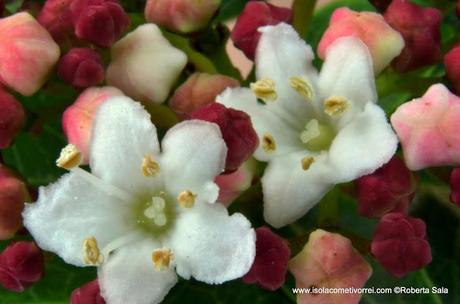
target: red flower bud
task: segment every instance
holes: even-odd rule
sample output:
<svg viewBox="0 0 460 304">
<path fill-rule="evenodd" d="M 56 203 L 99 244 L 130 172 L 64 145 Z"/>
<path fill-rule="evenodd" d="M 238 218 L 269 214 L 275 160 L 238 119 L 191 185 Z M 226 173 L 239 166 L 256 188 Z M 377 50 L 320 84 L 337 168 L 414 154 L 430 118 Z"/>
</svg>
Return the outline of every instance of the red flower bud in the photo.
<svg viewBox="0 0 460 304">
<path fill-rule="evenodd" d="M 275 25 L 282 22 L 290 23 L 292 19 L 292 12 L 290 9 L 278 7 L 262 1 L 249 1 L 246 5 L 243 11 L 237 20 L 231 34 L 231 38 L 235 46 L 241 50 L 249 59 L 254 60 L 257 45 L 261 34 L 257 31 L 259 27 L 269 25 Z"/>
<path fill-rule="evenodd" d="M 104 79 L 104 70 L 101 57 L 98 53 L 91 49 L 87 48 L 73 48 L 61 58 L 58 68 L 58 75 L 66 82 L 78 88 L 84 88 L 100 84 Z"/>
<path fill-rule="evenodd" d="M 407 274 L 423 267 L 431 262 L 432 258 L 430 245 L 426 239 L 426 226 L 423 220 L 409 217 L 401 213 L 389 213 L 382 218 L 376 229 L 371 246 L 371 251 L 374 256 L 384 268 L 396 277 L 402 277 Z"/>
<path fill-rule="evenodd" d="M 434 8 L 425 8 L 418 5 L 414 4 L 407 0 L 394 0 L 387 9 L 384 16 L 388 23 L 395 29 L 400 32 L 403 37 L 405 42 L 405 46 L 402 52 L 392 63 L 394 69 L 400 72 L 404 72 L 437 63 L 441 57 L 441 37 L 440 30 L 442 15 L 440 11 Z"/>
<path fill-rule="evenodd" d="M 191 114 L 191 119 L 198 119 L 215 123 L 218 125 L 222 133 L 223 138 L 228 148 L 226 162 L 226 172 L 233 172 L 245 161 L 252 155 L 257 147 L 259 142 L 257 134 L 253 128 L 250 117 L 244 112 L 229 108 L 217 103 L 213 103 L 196 111 Z"/>
<path fill-rule="evenodd" d="M 72 0 L 47 0 L 44 5 L 39 14 L 37 19 L 40 24 L 48 30 L 54 39 L 58 42 L 62 42 L 66 38 L 73 35 L 74 29 L 70 7 Z"/>
<path fill-rule="evenodd" d="M 20 180 L 18 176 L 1 164 L 0 165 L 0 240 L 10 239 L 22 226 L 22 218 L 21 214 L 24 207 L 24 203 L 28 197 L 28 192 L 24 183 Z"/>
<path fill-rule="evenodd" d="M 253 265 L 247 274 L 243 277 L 243 281 L 248 284 L 257 283 L 264 288 L 270 290 L 275 290 L 279 288 L 284 284 L 288 267 L 288 263 L 290 255 L 290 250 L 284 239 L 274 233 L 267 227 L 261 227 L 256 229 L 256 256 Z"/>
<path fill-rule="evenodd" d="M 177 88 L 169 102 L 170 107 L 181 119 L 187 119 L 192 112 L 215 101 L 216 97 L 228 87 L 238 87 L 239 83 L 236 79 L 226 76 L 218 74 L 194 73 L 181 86 Z"/>
<path fill-rule="evenodd" d="M 460 168 L 457 168 L 452 171 L 450 179 L 451 191 L 450 199 L 453 203 L 458 205 L 459 207 L 460 205 Z"/>
<path fill-rule="evenodd" d="M 361 215 L 369 217 L 374 217 L 378 218 L 389 212 L 398 212 L 407 213 L 408 206 L 413 197 L 415 190 L 415 177 L 399 157 L 394 156 L 389 162 L 371 174 L 360 178 L 355 181 L 358 199 L 358 211 Z"/>
<path fill-rule="evenodd" d="M 460 93 L 460 45 L 458 45 L 454 47 L 444 56 L 444 63 L 446 70 L 447 76 L 453 85 L 457 93 Z"/>
<path fill-rule="evenodd" d="M 74 290 L 71 295 L 70 304 L 105 304 L 105 300 L 103 298 L 100 293 L 100 288 L 97 278 L 96 280 L 91 281 L 80 287 Z"/>
<path fill-rule="evenodd" d="M 1 88 L 0 89 L 0 149 L 8 147 L 11 143 L 14 138 L 20 130 L 23 124 L 25 117 L 25 113 L 21 103 L 18 102 L 15 97 L 14 97 L 5 91 Z"/>
<path fill-rule="evenodd" d="M 117 0 L 74 0 L 71 5 L 71 9 L 73 21 L 75 28 L 75 33 L 77 37 L 102 47 L 110 47 L 121 35 L 129 26 L 131 20 Z"/>
<path fill-rule="evenodd" d="M 21 292 L 35 283 L 43 277 L 45 269 L 44 268 L 44 257 L 42 251 L 32 242 L 20 241 L 9 245 L 0 255 L 0 284 L 7 289 L 17 292 Z"/>
</svg>

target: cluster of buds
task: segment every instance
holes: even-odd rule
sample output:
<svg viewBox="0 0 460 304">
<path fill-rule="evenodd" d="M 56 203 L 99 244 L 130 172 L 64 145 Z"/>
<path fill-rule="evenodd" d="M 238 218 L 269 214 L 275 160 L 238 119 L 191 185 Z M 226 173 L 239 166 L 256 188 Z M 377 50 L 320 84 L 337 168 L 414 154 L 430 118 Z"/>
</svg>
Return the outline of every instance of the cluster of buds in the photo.
<svg viewBox="0 0 460 304">
<path fill-rule="evenodd" d="M 21 292 L 40 280 L 43 276 L 45 271 L 43 252 L 32 242 L 20 241 L 9 245 L 0 255 L 0 285 L 9 290 L 16 292 Z"/>
<path fill-rule="evenodd" d="M 371 174 L 361 177 L 355 181 L 358 199 L 358 212 L 363 216 L 380 218 L 385 214 L 391 212 L 398 212 L 407 213 L 409 204 L 415 194 L 416 186 L 416 178 L 399 157 L 395 156 L 389 162 Z"/>
<path fill-rule="evenodd" d="M 128 27 L 130 23 L 130 19 L 120 4 L 117 0 L 47 0 L 38 17 L 39 22 L 53 35 L 53 38 L 61 43 L 74 37 L 83 40 L 101 47 L 110 47 L 121 35 Z"/>
</svg>

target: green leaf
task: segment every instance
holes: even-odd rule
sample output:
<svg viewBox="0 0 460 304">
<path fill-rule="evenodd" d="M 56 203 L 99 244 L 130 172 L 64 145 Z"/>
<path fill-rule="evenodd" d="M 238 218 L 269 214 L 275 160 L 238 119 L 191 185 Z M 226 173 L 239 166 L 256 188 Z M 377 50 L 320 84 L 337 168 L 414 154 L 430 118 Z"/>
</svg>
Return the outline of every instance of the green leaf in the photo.
<svg viewBox="0 0 460 304">
<path fill-rule="evenodd" d="M 248 0 L 223 0 L 216 18 L 215 21 L 218 22 L 224 22 L 236 17 L 237 16 L 242 12 Z"/>
</svg>

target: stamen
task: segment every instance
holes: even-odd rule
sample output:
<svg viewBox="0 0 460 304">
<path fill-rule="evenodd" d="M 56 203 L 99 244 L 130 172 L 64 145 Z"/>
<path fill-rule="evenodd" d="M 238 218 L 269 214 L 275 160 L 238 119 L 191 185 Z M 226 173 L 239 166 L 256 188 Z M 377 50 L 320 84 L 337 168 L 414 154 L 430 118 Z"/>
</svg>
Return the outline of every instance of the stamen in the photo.
<svg viewBox="0 0 460 304">
<path fill-rule="evenodd" d="M 266 78 L 264 78 L 250 84 L 251 89 L 257 97 L 264 100 L 265 101 L 272 101 L 276 99 L 277 98 L 277 94 L 275 88 L 275 83 L 272 79 Z"/>
<path fill-rule="evenodd" d="M 265 133 L 262 139 L 262 147 L 265 152 L 269 152 L 277 150 L 276 149 L 276 144 L 275 140 L 271 134 L 267 133 Z"/>
<path fill-rule="evenodd" d="M 82 155 L 81 153 L 76 146 L 72 144 L 69 144 L 61 150 L 59 158 L 56 161 L 56 165 L 61 168 L 67 169 L 69 170 L 82 164 Z"/>
<path fill-rule="evenodd" d="M 160 168 L 159 164 L 155 161 L 151 155 L 146 155 L 143 160 L 142 163 L 141 169 L 144 176 L 149 177 L 155 176 L 160 170 Z"/>
<path fill-rule="evenodd" d="M 83 260 L 85 264 L 90 265 L 98 265 L 102 264 L 103 260 L 103 256 L 100 252 L 97 241 L 94 237 L 90 237 L 86 239 L 85 239 L 83 243 Z"/>
<path fill-rule="evenodd" d="M 136 200 L 131 194 L 119 188 L 107 183 L 101 179 L 90 173 L 78 167 L 76 167 L 72 169 L 72 173 L 73 172 L 86 180 L 97 188 L 103 191 L 109 195 L 119 198 L 123 202 L 131 206 L 132 202 Z"/>
<path fill-rule="evenodd" d="M 311 100 L 313 96 L 313 91 L 312 87 L 304 77 L 299 77 L 295 76 L 289 78 L 289 83 L 290 85 L 296 92 L 307 100 Z"/>
<path fill-rule="evenodd" d="M 346 98 L 341 96 L 331 96 L 324 101 L 324 105 L 325 107 L 324 112 L 330 116 L 333 116 L 338 115 L 343 113 L 347 110 L 348 106 L 348 102 Z"/>
<path fill-rule="evenodd" d="M 306 171 L 308 170 L 313 163 L 314 162 L 314 158 L 310 156 L 308 156 L 304 157 L 301 161 L 302 169 Z"/>
<path fill-rule="evenodd" d="M 194 206 L 196 197 L 198 195 L 193 194 L 190 190 L 185 190 L 180 193 L 177 199 L 179 203 L 180 206 L 184 208 L 191 208 Z"/>
<path fill-rule="evenodd" d="M 171 262 L 174 256 L 173 255 L 172 251 L 169 249 L 158 249 L 153 251 L 152 256 L 152 261 L 155 267 L 155 269 L 159 271 L 164 270 L 170 267 Z"/>
</svg>

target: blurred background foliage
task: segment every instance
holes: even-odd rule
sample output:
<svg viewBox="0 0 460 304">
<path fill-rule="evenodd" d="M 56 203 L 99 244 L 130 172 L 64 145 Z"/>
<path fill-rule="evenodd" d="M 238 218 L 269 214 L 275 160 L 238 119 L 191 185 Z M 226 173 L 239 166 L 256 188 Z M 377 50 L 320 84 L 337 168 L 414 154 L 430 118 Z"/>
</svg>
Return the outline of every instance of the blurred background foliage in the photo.
<svg viewBox="0 0 460 304">
<path fill-rule="evenodd" d="M 361 303 L 400 303 L 423 304 L 460 303 L 460 210 L 448 201 L 449 187 L 447 183 L 449 168 L 426 170 L 419 175 L 419 188 L 410 210 L 411 215 L 425 220 L 434 261 L 426 268 L 400 279 L 393 278 L 369 256 L 368 245 L 377 222 L 357 215 L 356 201 L 353 195 L 353 185 L 339 185 L 302 219 L 296 223 L 277 231 L 289 240 L 293 254 L 300 250 L 308 238 L 309 232 L 318 227 L 340 232 L 351 239 L 357 249 L 372 263 L 374 274 L 365 286 L 374 287 L 410 286 L 417 287 L 447 287 L 449 294 L 373 295 L 364 295 Z M 55 160 L 60 150 L 66 143 L 60 120 L 64 109 L 75 100 L 79 93 L 56 78 L 50 80 L 47 85 L 34 96 L 28 97 L 17 96 L 28 111 L 26 125 L 11 147 L 1 151 L 1 158 L 5 164 L 17 170 L 31 187 L 33 195 L 37 187 L 54 181 L 64 172 L 55 166 Z M 191 73 L 196 70 L 221 73 L 241 78 L 226 55 L 224 45 L 230 33 L 220 24 L 237 16 L 242 10 L 247 0 L 223 0 L 219 11 L 208 29 L 191 37 L 183 37 L 169 33 L 165 35 L 175 46 L 184 50 L 192 63 L 185 73 Z M 295 283 L 290 273 L 286 284 L 276 292 L 266 291 L 255 285 L 246 285 L 238 280 L 215 286 L 193 281 L 181 281 L 171 291 L 163 303 L 232 303 L 295 303 L 295 296 L 290 292 Z M 46 253 L 47 274 L 44 279 L 20 295 L 0 288 L 0 303 L 11 304 L 62 304 L 67 303 L 71 291 L 96 277 L 96 270 L 92 268 L 77 268 L 66 264 L 58 257 L 50 253 Z M 431 83 L 442 82 L 449 86 L 442 65 L 436 65 L 402 75 L 388 69 L 378 77 L 377 82 L 380 104 L 389 115 L 402 103 L 422 95 Z M 296 15 L 294 25 L 314 50 L 329 22 L 329 18 L 335 7 L 346 6 L 358 10 L 375 10 L 367 0 L 339 0 L 333 1 L 312 13 L 311 8 L 315 5 L 315 0 L 296 0 L 295 4 L 300 12 Z M 444 52 L 459 40 L 460 25 L 454 11 L 456 1 L 440 0 L 411 0 L 421 5 L 437 7 L 443 11 L 442 37 Z M 262 201 L 260 184 L 256 183 L 231 206 L 230 212 L 243 212 L 256 227 L 264 224 L 262 217 Z M 143 14 L 144 0 L 122 0 L 123 5 L 132 18 L 132 27 L 144 22 Z M 7 9 L 11 14 L 21 6 L 22 1 L 7 1 Z M 15 239 L 28 239 L 25 232 Z M 4 241 L 0 243 L 0 249 L 4 248 L 8 242 Z M 321 62 L 317 60 L 314 65 L 320 66 Z M 153 115 L 154 119 L 162 115 Z"/>
</svg>

